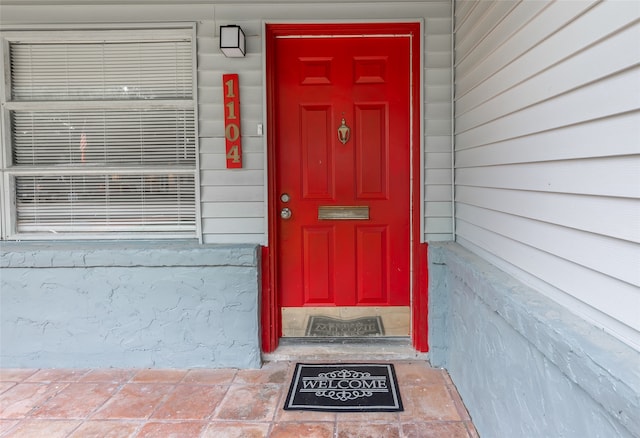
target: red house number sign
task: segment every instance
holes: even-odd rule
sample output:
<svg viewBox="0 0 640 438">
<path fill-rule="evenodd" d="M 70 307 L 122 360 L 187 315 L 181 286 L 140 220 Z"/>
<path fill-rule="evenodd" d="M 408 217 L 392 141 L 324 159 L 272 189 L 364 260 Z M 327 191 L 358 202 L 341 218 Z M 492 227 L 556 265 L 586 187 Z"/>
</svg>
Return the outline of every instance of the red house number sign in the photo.
<svg viewBox="0 0 640 438">
<path fill-rule="evenodd" d="M 240 124 L 240 107 L 238 74 L 224 74 L 223 79 L 225 123 L 226 163 L 226 168 L 242 168 L 242 154 Z"/>
</svg>

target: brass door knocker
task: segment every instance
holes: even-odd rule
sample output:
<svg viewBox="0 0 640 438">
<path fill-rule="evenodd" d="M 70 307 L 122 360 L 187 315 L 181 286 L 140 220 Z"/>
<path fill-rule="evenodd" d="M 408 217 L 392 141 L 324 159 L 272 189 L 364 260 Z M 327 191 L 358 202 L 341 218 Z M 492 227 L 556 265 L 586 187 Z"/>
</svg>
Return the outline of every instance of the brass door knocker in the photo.
<svg viewBox="0 0 640 438">
<path fill-rule="evenodd" d="M 341 123 L 341 124 L 338 128 L 338 138 L 340 142 L 344 145 L 345 144 L 349 141 L 350 137 L 350 129 L 346 124 L 345 118 L 343 116 Z"/>
</svg>

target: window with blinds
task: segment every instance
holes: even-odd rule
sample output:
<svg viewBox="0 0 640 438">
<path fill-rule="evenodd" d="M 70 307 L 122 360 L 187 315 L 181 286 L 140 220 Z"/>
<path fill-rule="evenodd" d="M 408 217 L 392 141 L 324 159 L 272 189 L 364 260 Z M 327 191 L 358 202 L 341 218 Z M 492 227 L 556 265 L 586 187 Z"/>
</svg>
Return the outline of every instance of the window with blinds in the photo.
<svg viewBox="0 0 640 438">
<path fill-rule="evenodd" d="M 53 32 L 4 35 L 8 50 L 9 78 L 5 82 L 3 123 L 10 135 L 3 135 L 5 182 L 5 238 L 49 235 L 58 237 L 197 237 L 197 188 L 196 105 L 194 93 L 193 29 L 159 29 L 142 31 Z"/>
</svg>

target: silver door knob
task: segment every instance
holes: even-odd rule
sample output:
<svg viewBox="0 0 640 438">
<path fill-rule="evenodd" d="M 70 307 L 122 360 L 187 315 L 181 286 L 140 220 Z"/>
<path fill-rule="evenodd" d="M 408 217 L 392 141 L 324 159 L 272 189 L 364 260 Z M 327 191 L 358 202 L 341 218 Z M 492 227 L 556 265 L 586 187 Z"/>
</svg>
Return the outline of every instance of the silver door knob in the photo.
<svg viewBox="0 0 640 438">
<path fill-rule="evenodd" d="M 282 219 L 290 219 L 292 215 L 292 213 L 290 209 L 288 208 L 283 208 L 280 214 Z"/>
</svg>

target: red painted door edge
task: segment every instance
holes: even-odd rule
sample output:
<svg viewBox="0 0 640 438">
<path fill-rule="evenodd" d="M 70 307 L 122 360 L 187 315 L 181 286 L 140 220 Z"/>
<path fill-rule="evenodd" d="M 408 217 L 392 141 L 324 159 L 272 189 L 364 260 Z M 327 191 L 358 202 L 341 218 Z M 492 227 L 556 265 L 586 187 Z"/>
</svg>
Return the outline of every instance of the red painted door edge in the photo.
<svg viewBox="0 0 640 438">
<path fill-rule="evenodd" d="M 267 121 L 267 178 L 269 190 L 267 194 L 268 234 L 268 247 L 263 247 L 262 254 L 262 286 L 261 319 L 262 350 L 266 353 L 271 353 L 277 348 L 281 334 L 280 304 L 277 296 L 276 277 L 275 273 L 276 263 L 275 256 L 277 247 L 275 240 L 276 227 L 273 219 L 277 213 L 274 190 L 276 182 L 276 171 L 275 130 L 271 128 L 275 119 L 275 97 L 273 93 L 275 84 L 274 73 L 274 54 L 275 34 L 267 25 L 266 32 L 266 77 L 267 105 L 266 111 Z"/>
<path fill-rule="evenodd" d="M 272 286 L 270 269 L 272 265 L 270 262 L 269 247 L 261 246 L 261 302 L 260 313 L 261 319 L 260 323 L 262 351 L 266 353 L 272 352 L 278 347 L 280 321 L 279 312 L 280 309 L 274 294 L 275 290 Z"/>
<path fill-rule="evenodd" d="M 429 351 L 428 340 L 428 243 L 421 243 L 416 245 L 415 258 L 415 271 L 417 274 L 414 280 L 412 315 L 413 326 L 412 328 L 414 348 L 420 352 L 425 352 Z"/>
</svg>

